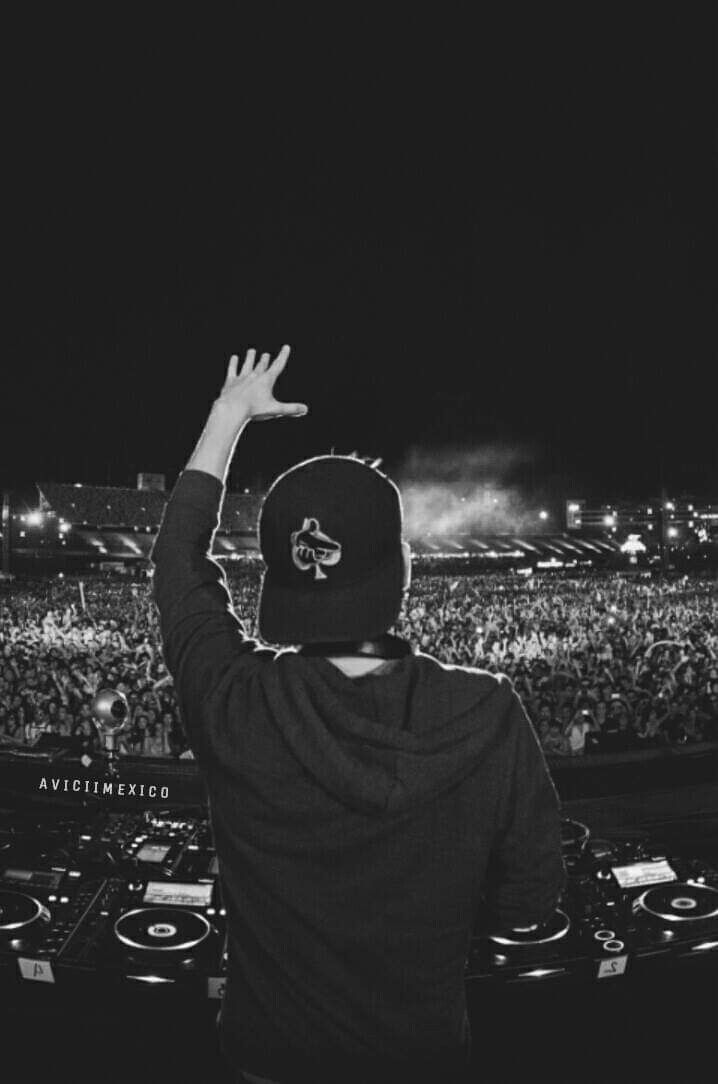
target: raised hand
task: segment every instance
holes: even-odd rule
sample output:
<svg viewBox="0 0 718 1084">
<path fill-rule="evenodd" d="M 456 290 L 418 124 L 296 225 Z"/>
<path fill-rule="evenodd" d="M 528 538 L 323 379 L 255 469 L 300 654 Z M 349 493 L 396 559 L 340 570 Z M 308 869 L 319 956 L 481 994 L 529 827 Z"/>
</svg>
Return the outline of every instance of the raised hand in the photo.
<svg viewBox="0 0 718 1084">
<path fill-rule="evenodd" d="M 263 420 L 286 417 L 302 417 L 308 413 L 308 405 L 301 403 L 287 403 L 277 400 L 274 395 L 274 384 L 286 366 L 291 348 L 285 344 L 272 362 L 269 353 L 262 353 L 255 365 L 256 350 L 252 348 L 247 351 L 243 365 L 238 371 L 239 356 L 233 354 L 230 359 L 224 384 L 216 405 L 232 412 L 239 420 Z"/>
</svg>

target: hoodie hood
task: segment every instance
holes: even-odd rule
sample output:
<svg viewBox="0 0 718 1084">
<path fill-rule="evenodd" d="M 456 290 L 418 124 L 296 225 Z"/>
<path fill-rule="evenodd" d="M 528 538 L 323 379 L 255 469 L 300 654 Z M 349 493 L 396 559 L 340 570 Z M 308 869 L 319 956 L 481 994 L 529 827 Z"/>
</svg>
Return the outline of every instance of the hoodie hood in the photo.
<svg viewBox="0 0 718 1084">
<path fill-rule="evenodd" d="M 397 813 L 433 799 L 468 776 L 501 735 L 501 724 L 515 697 L 507 678 L 478 670 L 448 666 L 420 653 L 400 658 L 389 672 L 374 672 L 351 679 L 327 659 L 288 653 L 263 686 L 271 715 L 297 760 L 318 784 L 343 805 L 367 813 Z"/>
</svg>

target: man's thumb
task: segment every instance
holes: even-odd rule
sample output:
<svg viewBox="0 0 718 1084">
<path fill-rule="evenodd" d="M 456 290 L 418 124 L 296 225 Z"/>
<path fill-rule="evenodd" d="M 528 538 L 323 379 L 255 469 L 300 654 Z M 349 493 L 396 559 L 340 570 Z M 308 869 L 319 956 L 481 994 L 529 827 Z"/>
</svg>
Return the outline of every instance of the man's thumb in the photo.
<svg viewBox="0 0 718 1084">
<path fill-rule="evenodd" d="M 306 415 L 309 411 L 308 405 L 301 403 L 289 403 L 283 405 L 283 413 L 288 416 L 299 417 Z"/>
</svg>

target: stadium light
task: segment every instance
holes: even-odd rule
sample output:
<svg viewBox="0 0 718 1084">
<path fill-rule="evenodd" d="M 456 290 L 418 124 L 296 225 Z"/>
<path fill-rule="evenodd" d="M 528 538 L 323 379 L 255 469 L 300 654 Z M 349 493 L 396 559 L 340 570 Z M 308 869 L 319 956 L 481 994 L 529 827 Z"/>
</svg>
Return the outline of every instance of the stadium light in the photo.
<svg viewBox="0 0 718 1084">
<path fill-rule="evenodd" d="M 539 519 L 544 520 L 548 519 L 548 512 L 545 510 L 541 510 L 539 513 Z"/>
<path fill-rule="evenodd" d="M 636 555 L 639 553 L 645 553 L 647 548 L 641 540 L 639 534 L 630 534 L 627 540 L 622 544 L 620 548 L 623 553 L 631 555 Z"/>
</svg>

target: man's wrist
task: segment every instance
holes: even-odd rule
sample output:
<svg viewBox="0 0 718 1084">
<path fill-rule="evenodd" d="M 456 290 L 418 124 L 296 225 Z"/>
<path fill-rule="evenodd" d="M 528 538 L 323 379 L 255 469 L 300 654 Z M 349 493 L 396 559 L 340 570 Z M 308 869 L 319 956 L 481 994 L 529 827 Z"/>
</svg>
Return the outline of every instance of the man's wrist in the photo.
<svg viewBox="0 0 718 1084">
<path fill-rule="evenodd" d="M 231 408 L 219 396 L 213 403 L 209 415 L 208 424 L 231 437 L 237 437 L 251 419 L 249 412 L 242 412 L 238 413 L 236 407 Z"/>
</svg>

